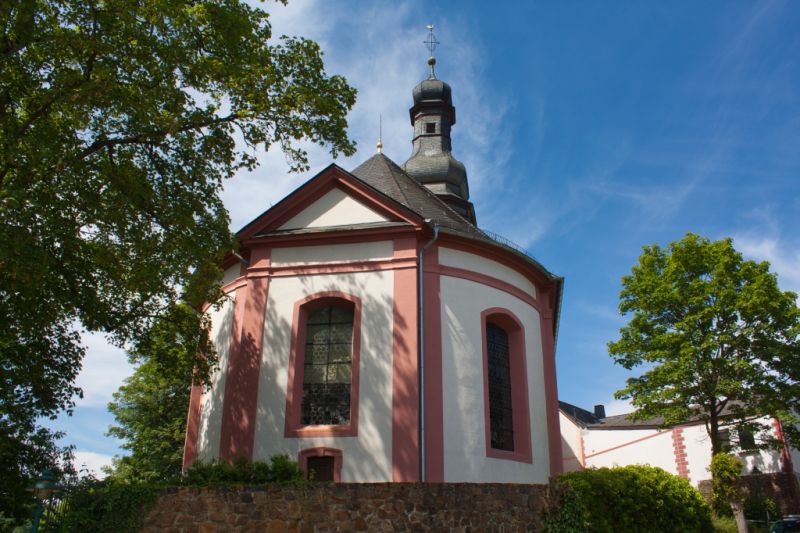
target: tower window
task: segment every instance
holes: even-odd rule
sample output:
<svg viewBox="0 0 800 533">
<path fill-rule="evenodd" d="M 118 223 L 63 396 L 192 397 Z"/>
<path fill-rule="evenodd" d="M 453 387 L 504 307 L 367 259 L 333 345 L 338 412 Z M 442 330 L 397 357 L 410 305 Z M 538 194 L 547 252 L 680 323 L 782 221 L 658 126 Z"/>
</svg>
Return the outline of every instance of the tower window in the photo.
<svg viewBox="0 0 800 533">
<path fill-rule="evenodd" d="M 426 128 L 426 133 L 435 133 L 436 131 L 436 124 L 433 122 L 429 122 L 425 124 Z"/>
</svg>

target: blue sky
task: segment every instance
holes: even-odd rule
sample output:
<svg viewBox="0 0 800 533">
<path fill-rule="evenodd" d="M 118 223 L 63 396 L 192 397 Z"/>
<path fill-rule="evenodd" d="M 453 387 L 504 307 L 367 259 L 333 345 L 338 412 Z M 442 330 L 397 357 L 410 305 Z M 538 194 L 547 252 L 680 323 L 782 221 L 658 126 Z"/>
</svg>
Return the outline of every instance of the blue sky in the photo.
<svg viewBox="0 0 800 533">
<path fill-rule="evenodd" d="M 625 321 L 616 312 L 621 277 L 630 271 L 644 244 L 666 244 L 691 231 L 714 239 L 733 237 L 737 248 L 750 258 L 770 261 L 783 289 L 800 291 L 800 28 L 800 4 L 791 0 L 750 2 L 518 2 L 355 2 L 312 0 L 291 2 L 289 7 L 262 3 L 272 14 L 277 34 L 304 35 L 321 43 L 329 72 L 344 74 L 360 94 L 350 118 L 350 133 L 360 146 L 356 157 L 335 161 L 348 170 L 373 154 L 380 114 L 383 118 L 384 153 L 400 164 L 410 156 L 411 127 L 408 121 L 412 87 L 426 76 L 425 24 L 433 22 L 440 45 L 436 52 L 438 77 L 450 83 L 459 119 L 453 131 L 453 154 L 466 164 L 479 225 L 512 239 L 566 280 L 557 353 L 560 398 L 587 408 L 603 402 L 611 413 L 626 412 L 626 405 L 612 399 L 629 374 L 610 360 L 605 347 Z M 86 393 L 72 416 L 56 421 L 79 451 L 78 459 L 94 467 L 119 452 L 118 442 L 103 434 L 113 420 L 104 407 L 130 369 L 123 354 L 96 337 L 86 337 L 90 350 L 79 381 Z M 323 148 L 308 146 L 313 170 L 289 176 L 281 153 L 258 154 L 263 165 L 253 173 L 238 175 L 227 183 L 224 197 L 236 230 L 332 161 Z"/>
</svg>

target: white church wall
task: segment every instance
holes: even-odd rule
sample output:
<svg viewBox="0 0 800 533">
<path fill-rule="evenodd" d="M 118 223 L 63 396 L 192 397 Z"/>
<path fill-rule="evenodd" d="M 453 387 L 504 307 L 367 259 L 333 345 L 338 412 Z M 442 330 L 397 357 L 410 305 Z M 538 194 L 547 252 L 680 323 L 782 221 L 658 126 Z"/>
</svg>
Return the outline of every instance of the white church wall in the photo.
<svg viewBox="0 0 800 533">
<path fill-rule="evenodd" d="M 672 474 L 678 474 L 674 453 L 672 434 L 669 430 L 662 432 L 652 429 L 641 429 L 639 430 L 584 430 L 584 449 L 587 467 L 610 467 L 637 464 L 646 464 L 659 467 Z"/>
<path fill-rule="evenodd" d="M 501 482 L 546 483 L 549 475 L 549 463 L 543 366 L 539 315 L 535 309 L 508 293 L 465 279 L 442 276 L 440 284 L 442 309 L 441 313 L 444 439 L 444 479 L 449 482 Z M 510 310 L 522 321 L 525 335 L 532 457 L 532 464 L 515 461 L 487 457 L 485 434 L 481 312 L 491 307 L 501 307 Z"/>
<path fill-rule="evenodd" d="M 223 287 L 236 279 L 240 277 L 242 268 L 240 263 L 236 262 L 235 264 L 224 270 L 221 284 Z"/>
<path fill-rule="evenodd" d="M 281 226 L 281 230 L 338 226 L 346 225 L 383 222 L 387 219 L 348 195 L 340 189 L 334 188 L 314 202 Z"/>
<path fill-rule="evenodd" d="M 227 373 L 228 356 L 231 340 L 234 304 L 236 297 L 236 292 L 231 292 L 218 310 L 213 307 L 208 311 L 211 315 L 212 324 L 211 337 L 216 348 L 219 362 L 218 369 L 211 377 L 211 388 L 204 392 L 201 401 L 200 421 L 198 434 L 197 461 L 207 462 L 219 457 L 220 435 L 223 408 L 222 409 Z"/>
<path fill-rule="evenodd" d="M 563 413 L 559 410 L 559 420 L 561 437 L 563 470 L 566 472 L 580 470 L 582 467 L 580 460 L 581 454 L 581 433 L 582 429 Z"/>
<path fill-rule="evenodd" d="M 371 261 L 393 258 L 393 241 L 377 241 L 358 243 L 317 246 L 305 246 L 273 249 L 271 255 L 271 266 L 326 264 Z"/>
<path fill-rule="evenodd" d="M 531 283 L 529 279 L 515 270 L 495 261 L 480 256 L 454 249 L 443 247 L 439 247 L 439 263 L 443 265 L 469 270 L 481 274 L 493 277 L 510 284 L 520 289 L 535 298 L 536 294 L 535 286 Z"/>
<path fill-rule="evenodd" d="M 344 274 L 276 277 L 270 280 L 266 310 L 266 323 L 260 373 L 253 459 L 265 459 L 275 454 L 286 453 L 296 461 L 300 450 L 320 446 L 340 449 L 343 453 L 342 481 L 392 481 L 392 310 L 394 274 L 392 270 Z M 361 300 L 361 334 L 358 437 L 284 438 L 286 400 L 292 324 L 295 303 L 312 294 L 334 290 L 352 294 Z"/>
<path fill-rule="evenodd" d="M 711 458 L 711 442 L 703 424 L 698 425 L 688 426 L 683 427 L 683 432 L 686 456 L 688 464 L 689 478 L 692 484 L 696 486 L 701 480 L 710 479 L 711 475 L 709 470 Z"/>
</svg>

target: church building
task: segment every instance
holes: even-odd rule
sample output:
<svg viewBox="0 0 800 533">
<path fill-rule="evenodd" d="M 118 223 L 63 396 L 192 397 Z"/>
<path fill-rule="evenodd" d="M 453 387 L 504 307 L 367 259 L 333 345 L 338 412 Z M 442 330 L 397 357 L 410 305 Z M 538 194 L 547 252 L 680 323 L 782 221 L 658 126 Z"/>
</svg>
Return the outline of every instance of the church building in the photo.
<svg viewBox="0 0 800 533">
<path fill-rule="evenodd" d="M 450 86 L 435 77 L 433 57 L 429 58 L 430 77 L 414 87 L 410 119 L 413 128 L 411 156 L 401 167 L 379 151 L 350 172 L 333 163 L 236 233 L 242 248 L 224 260 L 223 305 L 209 308 L 220 365 L 208 388 L 194 386 L 189 409 L 183 466 L 199 461 L 248 459 L 261 460 L 286 453 L 317 479 L 350 482 L 420 481 L 544 483 L 563 468 L 554 356 L 563 279 L 553 274 L 525 252 L 478 227 L 464 165 L 452 156 L 451 129 L 457 122 Z"/>
</svg>

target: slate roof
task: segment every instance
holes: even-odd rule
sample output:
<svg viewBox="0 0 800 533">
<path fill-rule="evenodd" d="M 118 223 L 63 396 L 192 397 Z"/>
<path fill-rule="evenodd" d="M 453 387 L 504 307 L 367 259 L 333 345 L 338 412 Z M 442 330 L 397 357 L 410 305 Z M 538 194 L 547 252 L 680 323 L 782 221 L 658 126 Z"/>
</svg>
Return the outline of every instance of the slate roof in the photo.
<svg viewBox="0 0 800 533">
<path fill-rule="evenodd" d="M 586 410 L 566 402 L 559 400 L 559 410 L 570 418 L 571 418 L 579 425 L 586 427 L 591 424 L 597 423 L 599 421 L 592 412 Z"/>
<path fill-rule="evenodd" d="M 349 173 L 425 218 L 438 222 L 441 227 L 446 227 L 464 233 L 485 235 L 476 227 L 448 206 L 425 187 L 411 177 L 399 166 L 383 154 L 377 153 Z"/>
<path fill-rule="evenodd" d="M 501 246 L 534 263 L 551 279 L 562 279 L 547 270 L 544 266 L 526 252 L 477 227 L 451 208 L 423 185 L 412 178 L 399 166 L 383 154 L 377 153 L 350 172 L 354 176 L 366 184 L 415 212 L 424 218 L 439 224 L 441 231 L 462 235 L 476 240 L 480 240 Z"/>
<path fill-rule="evenodd" d="M 663 427 L 664 421 L 663 417 L 658 417 L 642 420 L 634 420 L 630 419 L 631 413 L 609 416 L 602 419 L 595 417 L 593 413 L 563 401 L 559 401 L 559 407 L 560 411 L 572 419 L 579 425 L 585 428 L 601 430 L 632 429 L 659 429 Z M 696 425 L 704 422 L 699 418 L 693 418 L 677 425 Z M 720 414 L 721 417 L 726 417 L 732 415 L 733 411 L 727 406 Z"/>
</svg>

